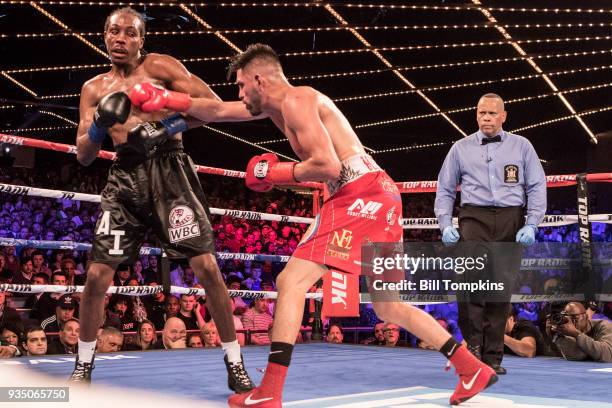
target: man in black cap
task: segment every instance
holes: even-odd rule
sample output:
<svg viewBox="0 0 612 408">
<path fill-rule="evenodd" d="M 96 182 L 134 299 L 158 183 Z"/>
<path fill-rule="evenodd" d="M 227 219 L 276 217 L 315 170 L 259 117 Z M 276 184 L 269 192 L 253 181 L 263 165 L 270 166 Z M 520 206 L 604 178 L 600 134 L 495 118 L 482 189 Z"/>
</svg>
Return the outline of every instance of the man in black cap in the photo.
<svg viewBox="0 0 612 408">
<path fill-rule="evenodd" d="M 52 333 L 59 332 L 67 321 L 74 318 L 75 312 L 79 305 L 76 297 L 72 294 L 65 294 L 58 299 L 54 315 L 41 322 L 41 326 L 46 333 Z"/>
</svg>

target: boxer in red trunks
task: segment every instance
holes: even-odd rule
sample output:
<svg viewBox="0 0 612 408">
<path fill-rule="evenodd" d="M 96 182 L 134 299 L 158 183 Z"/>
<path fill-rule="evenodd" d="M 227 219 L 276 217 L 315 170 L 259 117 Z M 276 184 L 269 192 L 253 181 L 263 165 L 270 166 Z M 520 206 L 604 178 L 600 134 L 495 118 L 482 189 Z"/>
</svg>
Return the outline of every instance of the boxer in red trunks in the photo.
<svg viewBox="0 0 612 408">
<path fill-rule="evenodd" d="M 366 241 L 396 243 L 402 241 L 402 228 L 396 220 L 402 209 L 400 195 L 394 183 L 365 151 L 357 136 L 345 117 L 328 97 L 310 87 L 292 85 L 287 81 L 276 53 L 268 45 L 256 44 L 234 58 L 229 73 L 235 73 L 240 98 L 253 116 L 268 116 L 286 136 L 301 162 L 281 162 L 276 155 L 268 153 L 252 158 L 247 165 L 246 182 L 249 188 L 261 192 L 269 191 L 273 186 L 308 181 L 321 181 L 327 183 L 330 196 L 277 280 L 278 295 L 268 365 L 261 385 L 250 392 L 229 397 L 229 406 L 237 407 L 281 408 L 282 393 L 294 344 L 303 314 L 306 291 L 332 267 L 350 273 L 359 273 L 361 261 L 361 244 Z M 442 352 L 456 368 L 460 381 L 449 402 L 455 405 L 467 400 L 495 382 L 497 378 L 492 369 L 478 360 L 452 337 L 427 313 L 406 303 L 373 301 L 373 306 L 378 317 L 386 322 L 400 325 Z M 188 114 L 205 122 L 222 121 L 226 107 L 223 102 L 193 97 L 187 110 Z M 158 105 L 185 98 L 184 94 L 153 88 L 143 83 L 139 89 L 147 89 L 133 103 L 155 100 Z"/>
</svg>

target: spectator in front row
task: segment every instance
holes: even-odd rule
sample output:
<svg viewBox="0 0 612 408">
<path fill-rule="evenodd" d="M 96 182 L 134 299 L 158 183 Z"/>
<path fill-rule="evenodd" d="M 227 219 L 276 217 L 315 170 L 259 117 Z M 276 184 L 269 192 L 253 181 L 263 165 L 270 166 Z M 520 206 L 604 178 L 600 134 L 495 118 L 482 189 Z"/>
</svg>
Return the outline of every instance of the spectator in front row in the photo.
<svg viewBox="0 0 612 408">
<path fill-rule="evenodd" d="M 75 318 L 71 318 L 64 323 L 58 338 L 48 343 L 48 354 L 75 354 L 77 350 L 80 327 L 79 321 Z"/>
<path fill-rule="evenodd" d="M 157 341 L 156 329 L 154 324 L 148 320 L 143 320 L 139 325 L 137 329 L 136 339 L 134 343 L 131 343 L 126 346 L 126 350 L 145 350 L 154 349 Z"/>
<path fill-rule="evenodd" d="M 242 316 L 242 321 L 244 329 L 251 330 L 261 330 L 266 332 L 258 333 L 253 333 L 251 336 L 251 344 L 260 345 L 266 345 L 270 344 L 270 340 L 268 331 L 273 322 L 273 318 L 269 313 L 267 299 L 255 299 L 251 305 L 251 308 L 246 311 Z"/>
<path fill-rule="evenodd" d="M 575 302 L 570 302 L 564 307 L 566 323 L 559 325 L 554 325 L 549 318 L 546 322 L 546 331 L 548 336 L 553 337 L 554 343 L 557 347 L 564 358 L 568 360 L 585 360 L 590 359 L 595 361 L 612 363 L 612 323 L 605 320 L 589 320 L 585 308 L 581 303 Z M 557 333 L 560 335 L 554 337 L 552 336 Z"/>
<path fill-rule="evenodd" d="M 202 330 L 202 334 L 204 345 L 204 347 L 216 347 L 220 346 L 220 341 L 215 323 L 211 319 L 211 321 L 205 324 Z"/>
<path fill-rule="evenodd" d="M 329 326 L 328 332 L 326 338 L 327 343 L 332 343 L 339 344 L 343 343 L 343 331 L 340 325 L 336 324 L 333 324 Z"/>
<path fill-rule="evenodd" d="M 117 352 L 121 350 L 123 345 L 124 337 L 123 333 L 115 328 L 111 326 L 102 329 L 98 336 L 98 339 L 96 349 L 96 353 L 102 353 Z"/>
<path fill-rule="evenodd" d="M 165 349 L 175 349 L 186 348 L 186 330 L 185 323 L 180 319 L 176 317 L 169 317 L 166 322 L 164 328 L 162 332 L 162 339 L 156 348 Z"/>
<path fill-rule="evenodd" d="M 384 330 L 385 323 L 384 322 L 380 322 L 375 324 L 374 329 L 374 337 L 366 340 L 365 344 L 372 345 L 380 346 L 381 345 L 385 345 L 385 341 Z"/>
<path fill-rule="evenodd" d="M 12 345 L 18 347 L 20 342 L 20 338 L 22 337 L 22 330 L 18 326 L 11 323 L 0 326 L 0 338 L 5 344 Z"/>
<path fill-rule="evenodd" d="M 400 336 L 400 329 L 398 325 L 391 323 L 386 323 L 383 330 L 384 335 L 385 339 L 385 346 L 390 347 L 411 347 L 407 342 L 403 340 L 399 340 Z"/>
<path fill-rule="evenodd" d="M 78 306 L 78 302 L 73 294 L 65 294 L 60 297 L 55 308 L 55 314 L 42 321 L 41 326 L 46 333 L 52 333 L 59 332 L 63 327 L 66 322 L 73 318 L 74 318 L 75 312 Z"/>
<path fill-rule="evenodd" d="M 512 307 L 506 321 L 504 340 L 505 352 L 518 355 L 518 356 L 531 358 L 544 353 L 545 347 L 542 336 L 538 329 L 530 320 L 522 319 L 518 319 L 516 311 Z"/>
<path fill-rule="evenodd" d="M 187 343 L 189 348 L 203 348 L 204 346 L 204 341 L 203 341 L 201 333 L 197 332 L 195 333 L 191 333 L 189 336 L 188 342 Z"/>
<path fill-rule="evenodd" d="M 47 350 L 48 346 L 46 334 L 43 329 L 39 326 L 34 326 L 29 328 L 26 332 L 25 337 L 23 344 L 23 348 L 25 352 L 25 355 L 30 356 L 43 355 L 47 354 Z"/>
</svg>

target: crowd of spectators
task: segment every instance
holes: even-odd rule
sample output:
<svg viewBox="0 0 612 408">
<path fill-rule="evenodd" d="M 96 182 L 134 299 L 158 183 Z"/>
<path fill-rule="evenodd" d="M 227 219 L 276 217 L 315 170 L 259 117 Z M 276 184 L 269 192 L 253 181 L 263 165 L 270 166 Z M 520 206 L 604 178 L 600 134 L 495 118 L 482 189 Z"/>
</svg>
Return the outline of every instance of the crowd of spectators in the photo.
<svg viewBox="0 0 612 408">
<path fill-rule="evenodd" d="M 215 347 L 220 345 L 216 327 L 207 309 L 205 297 L 158 294 L 146 297 L 107 296 L 104 328 L 99 333 L 98 352 L 193 347 Z M 10 353 L 32 355 L 75 352 L 79 329 L 79 294 L 42 293 L 29 296 L 0 292 L 0 357 Z M 0 193 L 0 237 L 34 240 L 92 242 L 99 213 L 98 204 L 66 199 L 55 199 Z M 85 284 L 88 253 L 84 251 L 36 249 L 32 247 L 3 246 L 0 252 L 0 283 L 20 283 L 70 285 Z M 288 255 L 292 254 L 308 225 L 236 218 L 228 216 L 212 216 L 217 252 Z M 201 176 L 210 207 L 235 209 L 312 218 L 312 196 L 292 192 L 276 191 L 266 194 L 256 194 L 246 189 L 240 180 L 208 176 Z M 60 168 L 38 169 L 0 169 L 0 179 L 2 183 L 98 194 L 104 185 L 107 169 L 101 168 L 85 169 L 67 165 Z M 357 340 L 373 345 L 431 347 L 420 340 L 406 334 L 393 324 L 380 322 L 369 305 L 361 305 L 359 318 L 328 322 L 328 341 L 334 343 L 347 342 L 342 324 L 375 327 L 371 337 Z M 241 344 L 270 344 L 269 331 L 273 322 L 274 300 L 251 300 L 232 297 L 235 327 L 240 331 L 238 338 Z M 228 289 L 273 290 L 276 276 L 283 268 L 284 263 L 230 260 L 219 257 L 218 262 Z M 132 264 L 119 266 L 113 282 L 114 286 L 161 285 L 160 258 L 151 255 L 141 257 Z M 517 293 L 548 293 L 568 278 L 548 270 L 521 272 L 516 289 Z M 414 194 L 405 197 L 403 214 L 413 218 L 433 217 L 433 194 Z M 447 304 L 430 306 L 425 308 L 445 329 L 460 339 L 456 306 Z M 576 224 L 567 226 L 540 228 L 537 240 L 545 242 L 580 242 Z M 172 286 L 201 287 L 191 267 L 184 261 L 171 262 L 170 277 Z M 543 310 L 540 303 L 516 304 L 515 318 L 540 323 Z M 412 229 L 405 232 L 405 241 L 440 241 L 438 229 Z M 594 242 L 612 242 L 612 228 L 606 224 L 593 224 Z M 146 234 L 144 246 L 156 246 L 155 236 Z M 573 255 L 570 248 L 553 254 L 560 257 Z M 609 314 L 611 303 L 601 311 Z M 256 331 L 245 337 L 243 330 Z M 26 311 L 18 314 L 16 307 Z M 304 325 L 310 321 L 305 315 Z"/>
</svg>

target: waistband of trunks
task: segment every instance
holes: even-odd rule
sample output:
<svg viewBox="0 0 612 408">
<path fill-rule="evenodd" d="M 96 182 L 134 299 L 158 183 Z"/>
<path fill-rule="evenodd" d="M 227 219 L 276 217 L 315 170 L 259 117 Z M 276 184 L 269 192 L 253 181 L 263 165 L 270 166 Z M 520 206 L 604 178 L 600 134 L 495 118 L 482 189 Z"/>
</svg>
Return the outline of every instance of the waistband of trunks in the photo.
<svg viewBox="0 0 612 408">
<path fill-rule="evenodd" d="M 143 144 L 126 143 L 115 145 L 115 149 L 116 155 L 114 163 L 121 168 L 126 169 L 131 169 L 140 165 L 150 158 L 159 157 L 168 154 L 179 153 L 183 153 L 183 145 L 181 140 L 174 140 L 170 139 L 158 145 L 153 146 L 147 150 L 147 147 Z"/>
<path fill-rule="evenodd" d="M 369 154 L 361 153 L 349 157 L 341 161 L 341 170 L 339 178 L 333 181 L 329 181 L 326 183 L 330 194 L 330 196 L 335 194 L 338 190 L 347 184 L 356 180 L 362 176 L 369 173 L 383 171 Z"/>
</svg>

